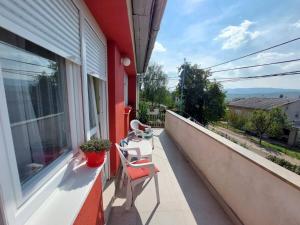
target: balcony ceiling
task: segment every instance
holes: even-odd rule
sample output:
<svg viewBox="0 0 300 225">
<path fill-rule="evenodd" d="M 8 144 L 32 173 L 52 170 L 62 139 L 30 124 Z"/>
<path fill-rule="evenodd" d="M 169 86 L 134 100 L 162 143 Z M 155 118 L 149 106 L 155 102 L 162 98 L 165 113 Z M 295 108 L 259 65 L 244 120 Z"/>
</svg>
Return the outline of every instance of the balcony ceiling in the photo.
<svg viewBox="0 0 300 225">
<path fill-rule="evenodd" d="M 133 25 L 134 29 L 135 49 L 137 61 L 137 73 L 144 73 L 146 69 L 151 56 L 151 55 L 160 25 L 166 4 L 166 0 L 132 0 Z"/>
</svg>

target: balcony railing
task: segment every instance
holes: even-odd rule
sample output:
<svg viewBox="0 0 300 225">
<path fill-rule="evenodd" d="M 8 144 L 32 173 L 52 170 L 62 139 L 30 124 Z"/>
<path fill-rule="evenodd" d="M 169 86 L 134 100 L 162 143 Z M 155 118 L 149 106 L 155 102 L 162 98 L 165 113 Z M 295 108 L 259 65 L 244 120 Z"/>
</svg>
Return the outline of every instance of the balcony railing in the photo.
<svg viewBox="0 0 300 225">
<path fill-rule="evenodd" d="M 130 211 L 126 211 L 124 205 L 126 194 L 126 185 L 121 189 L 117 191 L 116 199 L 112 204 L 108 225 L 155 224 L 222 225 L 240 224 L 259 225 L 293 225 L 300 224 L 299 204 L 300 200 L 300 176 L 299 176 L 244 148 L 197 124 L 171 111 L 167 111 L 165 115 L 165 129 L 154 129 L 154 148 L 152 160 L 160 171 L 158 175 L 161 200 L 158 205 L 155 196 L 154 179 L 134 189 L 135 203 Z"/>
<path fill-rule="evenodd" d="M 167 111 L 165 121 L 165 130 L 194 168 L 212 193 L 227 213 L 236 224 L 267 225 L 296 224 L 300 224 L 300 214 L 298 209 L 300 200 L 300 176 L 285 169 L 254 153 L 187 119 L 171 111 Z"/>
<path fill-rule="evenodd" d="M 148 114 L 148 120 L 147 125 L 149 125 L 154 128 L 163 128 L 165 123 L 165 112 L 160 112 L 157 114 Z"/>
</svg>

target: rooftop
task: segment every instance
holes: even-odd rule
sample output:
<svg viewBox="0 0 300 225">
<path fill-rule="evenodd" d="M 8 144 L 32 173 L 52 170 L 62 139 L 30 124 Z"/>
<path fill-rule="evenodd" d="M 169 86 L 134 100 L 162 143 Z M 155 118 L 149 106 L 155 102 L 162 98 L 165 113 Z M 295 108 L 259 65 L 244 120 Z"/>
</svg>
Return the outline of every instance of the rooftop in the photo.
<svg viewBox="0 0 300 225">
<path fill-rule="evenodd" d="M 266 110 L 270 109 L 291 103 L 296 101 L 300 101 L 300 99 L 290 98 L 264 98 L 252 97 L 250 98 L 241 99 L 234 101 L 231 102 L 227 105 L 231 106 L 244 108 L 255 109 L 261 109 Z"/>
<path fill-rule="evenodd" d="M 161 202 L 157 205 L 156 200 L 154 180 L 144 184 L 134 190 L 137 197 L 134 205 L 131 210 L 126 211 L 123 205 L 125 202 L 125 190 L 118 191 L 117 198 L 112 206 L 110 217 L 108 225 L 139 225 L 143 224 L 164 225 L 172 224 L 191 225 L 195 224 L 204 225 L 226 225 L 233 224 L 218 203 L 211 194 L 203 182 L 176 146 L 172 140 L 163 129 L 155 129 L 153 161 L 160 170 L 158 177 Z"/>
</svg>

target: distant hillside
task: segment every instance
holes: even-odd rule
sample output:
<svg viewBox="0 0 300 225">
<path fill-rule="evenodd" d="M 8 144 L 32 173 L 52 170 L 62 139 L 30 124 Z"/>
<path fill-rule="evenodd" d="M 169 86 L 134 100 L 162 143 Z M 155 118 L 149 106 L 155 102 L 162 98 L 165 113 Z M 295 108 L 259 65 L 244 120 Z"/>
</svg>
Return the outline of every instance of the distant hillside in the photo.
<svg viewBox="0 0 300 225">
<path fill-rule="evenodd" d="M 226 93 L 226 100 L 229 101 L 240 98 L 259 97 L 278 97 L 281 95 L 285 96 L 283 97 L 294 98 L 299 98 L 300 96 L 300 89 L 289 89 L 271 88 L 236 88 L 232 89 L 225 89 Z"/>
</svg>

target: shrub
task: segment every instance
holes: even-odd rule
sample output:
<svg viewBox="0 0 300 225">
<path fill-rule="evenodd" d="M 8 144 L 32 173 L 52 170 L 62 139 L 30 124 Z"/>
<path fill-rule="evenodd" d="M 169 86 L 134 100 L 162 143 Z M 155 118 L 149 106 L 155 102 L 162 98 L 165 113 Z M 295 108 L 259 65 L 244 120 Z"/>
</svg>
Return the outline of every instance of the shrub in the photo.
<svg viewBox="0 0 300 225">
<path fill-rule="evenodd" d="M 247 116 L 244 114 L 239 114 L 233 111 L 229 111 L 227 115 L 227 119 L 229 124 L 233 127 L 240 130 L 244 130 L 245 128 L 245 126 L 247 122 Z"/>
<path fill-rule="evenodd" d="M 148 107 L 146 103 L 142 101 L 140 101 L 139 106 L 138 117 L 139 121 L 143 123 L 147 123 L 149 118 L 148 117 L 147 111 Z"/>
<path fill-rule="evenodd" d="M 272 122 L 267 132 L 267 133 L 269 137 L 280 138 L 283 134 L 284 127 L 285 128 L 289 128 L 289 124 L 287 116 L 280 108 L 277 108 L 273 109 L 269 112 L 272 119 Z"/>
<path fill-rule="evenodd" d="M 266 158 L 271 161 L 291 171 L 299 175 L 300 175 L 300 166 L 293 164 L 286 160 L 272 155 L 268 155 Z"/>
</svg>

